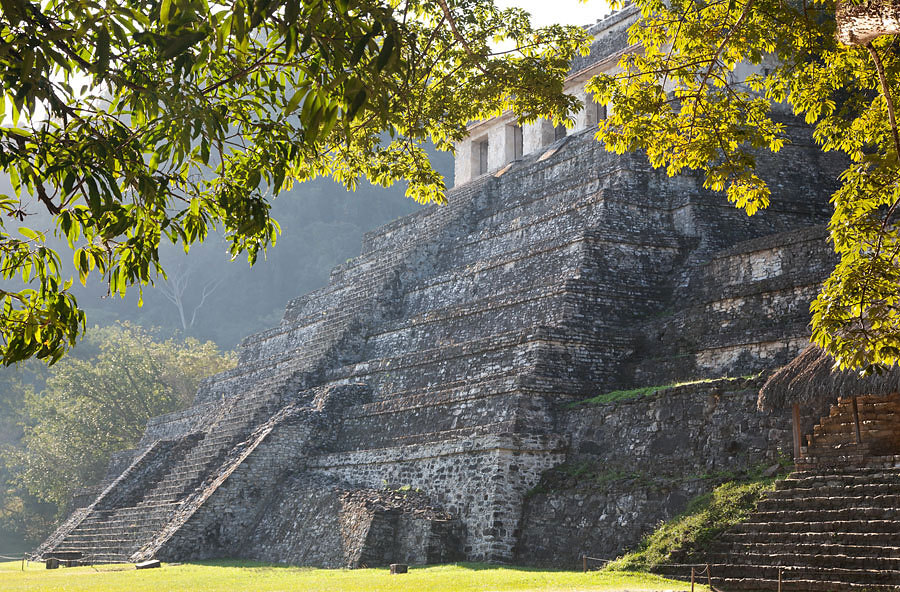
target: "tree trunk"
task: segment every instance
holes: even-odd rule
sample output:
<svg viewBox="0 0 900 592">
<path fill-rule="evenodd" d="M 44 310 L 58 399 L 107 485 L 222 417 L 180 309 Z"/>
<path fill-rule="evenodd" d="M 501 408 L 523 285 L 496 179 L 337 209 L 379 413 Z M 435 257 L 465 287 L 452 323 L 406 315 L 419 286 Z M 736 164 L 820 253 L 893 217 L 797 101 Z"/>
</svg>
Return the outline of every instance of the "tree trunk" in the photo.
<svg viewBox="0 0 900 592">
<path fill-rule="evenodd" d="M 853 4 L 845 1 L 839 0 L 836 9 L 836 36 L 839 41 L 847 45 L 863 45 L 882 35 L 891 35 L 900 34 L 900 0 L 867 0 L 860 4 Z"/>
</svg>

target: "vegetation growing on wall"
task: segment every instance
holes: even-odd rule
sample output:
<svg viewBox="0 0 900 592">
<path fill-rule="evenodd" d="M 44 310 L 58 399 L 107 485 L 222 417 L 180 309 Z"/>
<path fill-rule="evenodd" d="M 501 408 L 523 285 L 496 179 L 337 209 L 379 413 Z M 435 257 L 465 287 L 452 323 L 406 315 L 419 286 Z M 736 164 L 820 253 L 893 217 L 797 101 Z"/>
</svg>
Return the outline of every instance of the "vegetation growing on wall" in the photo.
<svg viewBox="0 0 900 592">
<path fill-rule="evenodd" d="M 679 387 L 718 382 L 723 382 L 727 383 L 739 380 L 747 380 L 759 375 L 748 375 L 740 377 L 731 377 L 700 379 L 669 383 L 669 384 L 610 391 L 572 404 L 573 406 L 584 405 L 603 404 L 630 400 L 645 396 L 649 396 L 665 390 Z"/>
<path fill-rule="evenodd" d="M 701 495 L 691 501 L 683 513 L 662 524 L 642 541 L 638 549 L 608 564 L 606 569 L 612 571 L 647 571 L 671 561 L 673 552 L 678 551 L 688 552 L 701 551 L 716 536 L 745 519 L 752 513 L 763 496 L 775 487 L 775 478 L 758 477 L 747 481 L 728 481 L 709 493 Z"/>
</svg>

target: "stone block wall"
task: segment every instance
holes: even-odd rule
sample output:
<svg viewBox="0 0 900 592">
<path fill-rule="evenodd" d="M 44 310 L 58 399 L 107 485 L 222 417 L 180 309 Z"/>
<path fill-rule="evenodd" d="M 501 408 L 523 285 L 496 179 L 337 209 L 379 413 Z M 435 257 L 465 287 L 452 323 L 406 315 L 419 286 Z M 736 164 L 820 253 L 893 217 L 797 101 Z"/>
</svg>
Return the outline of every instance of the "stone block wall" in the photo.
<svg viewBox="0 0 900 592">
<path fill-rule="evenodd" d="M 442 442 L 435 442 L 425 446 L 417 445 L 321 455 L 309 459 L 307 467 L 310 471 L 353 484 L 361 488 L 381 488 L 386 485 L 407 486 L 427 492 L 443 509 L 463 522 L 466 532 L 462 551 L 469 560 L 510 560 L 520 517 L 522 495 L 538 482 L 543 471 L 563 461 L 565 442 L 557 436 L 536 436 L 526 437 L 503 433 L 454 438 L 452 433 Z"/>
<path fill-rule="evenodd" d="M 756 467 L 774 465 L 779 456 L 791 453 L 791 431 L 789 414 L 769 415 L 756 411 L 756 399 L 762 379 L 736 379 L 663 389 L 652 395 L 615 403 L 576 406 L 559 411 L 560 431 L 570 435 L 570 447 L 565 464 L 550 470 L 527 496 L 515 558 L 516 562 L 572 569 L 580 567 L 582 554 L 597 558 L 614 558 L 634 546 L 660 522 L 682 512 L 690 499 Z"/>
<path fill-rule="evenodd" d="M 673 308 L 645 321 L 639 331 L 633 373 L 627 378 L 631 384 L 650 385 L 706 377 L 747 375 L 787 363 L 808 344 L 809 305 L 835 264 L 835 257 L 826 241 L 827 234 L 822 226 L 816 226 L 742 242 L 713 256 L 709 262 L 695 270 L 685 285 L 675 291 L 672 301 L 679 308 Z"/>
</svg>

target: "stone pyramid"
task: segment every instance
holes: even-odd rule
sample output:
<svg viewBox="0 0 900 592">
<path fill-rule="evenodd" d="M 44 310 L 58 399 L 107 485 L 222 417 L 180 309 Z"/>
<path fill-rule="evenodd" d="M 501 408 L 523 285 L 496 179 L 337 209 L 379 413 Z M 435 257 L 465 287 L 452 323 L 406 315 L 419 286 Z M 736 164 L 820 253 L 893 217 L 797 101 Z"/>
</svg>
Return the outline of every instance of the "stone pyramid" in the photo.
<svg viewBox="0 0 900 592">
<path fill-rule="evenodd" d="M 289 302 L 279 326 L 244 339 L 237 368 L 205 380 L 191 408 L 151 420 L 137 449 L 116 456 L 106 480 L 35 553 L 39 556 L 101 561 L 238 557 L 324 566 L 376 565 L 390 562 L 427 563 L 458 560 L 535 561 L 538 549 L 566 558 L 580 551 L 565 544 L 566 533 L 541 538 L 542 521 L 528 514 L 526 504 L 548 470 L 594 451 L 613 447 L 577 427 L 589 424 L 597 410 L 572 411 L 569 404 L 617 388 L 750 374 L 787 361 L 806 344 L 809 302 L 832 263 L 821 226 L 837 168 L 804 147 L 791 148 L 761 164 L 775 191 L 772 208 L 751 218 L 704 190 L 695 174 L 671 178 L 651 169 L 641 155 L 610 155 L 586 130 L 564 136 L 450 190 L 448 206 L 425 208 L 364 236 L 361 255 L 334 269 L 328 286 Z M 741 443 L 757 429 L 768 429 L 753 458 L 771 456 L 783 432 L 750 418 Z M 679 454 L 677 443 L 655 454 Z M 680 429 L 661 418 L 662 432 Z M 652 528 L 656 513 L 636 528 Z M 695 449 L 700 466 L 707 447 Z"/>
</svg>

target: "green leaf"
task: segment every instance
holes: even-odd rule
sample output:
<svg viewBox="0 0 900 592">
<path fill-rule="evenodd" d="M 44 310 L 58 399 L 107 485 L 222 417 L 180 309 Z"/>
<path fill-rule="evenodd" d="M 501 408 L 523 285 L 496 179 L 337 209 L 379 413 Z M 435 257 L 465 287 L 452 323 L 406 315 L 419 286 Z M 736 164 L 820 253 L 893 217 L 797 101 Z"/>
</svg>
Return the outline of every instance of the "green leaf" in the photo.
<svg viewBox="0 0 900 592">
<path fill-rule="evenodd" d="M 363 36 L 355 45 L 351 56 L 350 63 L 351 66 L 356 66 L 361 59 L 367 47 L 373 36 L 373 32 L 370 31 Z"/>
<path fill-rule="evenodd" d="M 160 20 L 162 25 L 168 25 L 170 21 L 170 13 L 172 6 L 172 0 L 162 0 L 160 7 Z"/>
<path fill-rule="evenodd" d="M 207 37 L 208 33 L 200 31 L 191 31 L 175 37 L 167 39 L 163 50 L 160 54 L 161 58 L 166 60 L 171 59 L 182 54 L 195 45 Z"/>
<path fill-rule="evenodd" d="M 385 37 L 384 42 L 376 60 L 376 68 L 379 73 L 385 68 L 392 57 L 395 43 L 393 35 L 389 35 Z"/>
<path fill-rule="evenodd" d="M 359 91 L 355 95 L 348 111 L 347 116 L 350 120 L 354 120 L 367 99 L 367 93 L 364 88 Z"/>
<path fill-rule="evenodd" d="M 109 70 L 110 54 L 110 38 L 109 31 L 104 27 L 100 27 L 97 32 L 97 61 L 95 65 L 95 71 L 99 73 L 104 73 Z"/>
<path fill-rule="evenodd" d="M 291 98 L 288 102 L 285 108 L 285 114 L 288 115 L 295 111 L 303 98 L 307 93 L 306 89 L 301 88 L 295 92 Z"/>
</svg>

